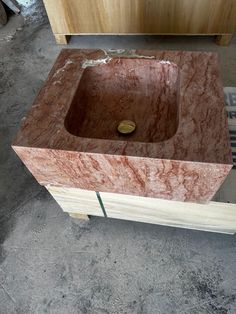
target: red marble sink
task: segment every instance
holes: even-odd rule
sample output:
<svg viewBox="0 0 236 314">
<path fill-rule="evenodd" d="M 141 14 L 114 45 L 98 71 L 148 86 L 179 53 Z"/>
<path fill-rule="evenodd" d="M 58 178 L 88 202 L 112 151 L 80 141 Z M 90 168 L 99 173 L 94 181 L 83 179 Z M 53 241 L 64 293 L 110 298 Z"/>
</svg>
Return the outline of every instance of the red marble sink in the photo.
<svg viewBox="0 0 236 314">
<path fill-rule="evenodd" d="M 163 61 L 143 59 L 122 59 L 113 59 L 108 63 L 86 68 L 83 73 L 71 105 L 65 120 L 65 128 L 72 134 L 78 137 L 118 140 L 149 142 L 158 142 L 168 140 L 176 133 L 178 125 L 178 111 L 179 73 L 178 68 L 175 64 Z M 136 131 L 129 135 L 120 135 L 117 131 L 117 126 L 120 121 L 129 119 L 136 123 Z"/>
<path fill-rule="evenodd" d="M 28 115 L 24 120 L 12 147 L 41 185 L 70 187 L 105 192 L 111 192 L 152 197 L 189 202 L 207 202 L 213 197 L 232 167 L 232 160 L 222 84 L 220 77 L 218 57 L 215 53 L 175 51 L 132 51 L 122 52 L 95 50 L 64 49 L 61 52 Z M 137 126 L 135 132 L 127 136 L 119 135 L 116 130 L 119 122 L 124 119 L 134 121 Z"/>
</svg>

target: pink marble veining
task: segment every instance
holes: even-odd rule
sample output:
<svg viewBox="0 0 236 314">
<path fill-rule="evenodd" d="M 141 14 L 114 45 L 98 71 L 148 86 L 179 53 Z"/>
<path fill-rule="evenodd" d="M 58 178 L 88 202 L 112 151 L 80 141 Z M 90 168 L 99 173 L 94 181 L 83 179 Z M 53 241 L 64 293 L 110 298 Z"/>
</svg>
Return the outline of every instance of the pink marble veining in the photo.
<svg viewBox="0 0 236 314">
<path fill-rule="evenodd" d="M 13 145 L 15 151 L 33 174 L 40 184 L 82 188 L 92 190 L 130 194 L 184 201 L 199 202 L 206 202 L 210 200 L 226 177 L 232 166 L 232 161 L 224 103 L 223 90 L 220 78 L 217 54 L 212 53 L 198 52 L 150 51 L 135 51 L 129 52 L 124 56 L 99 50 L 64 49 L 60 54 L 42 89 L 34 103 L 29 115 L 24 121 Z M 91 65 L 91 60 L 100 67 L 105 66 L 110 62 L 116 62 L 123 58 L 135 58 L 137 63 L 142 61 L 147 63 L 164 61 L 175 65 L 179 68 L 179 92 L 176 104 L 178 112 L 178 125 L 172 136 L 164 135 L 161 139 L 155 136 L 150 141 L 150 135 L 141 135 L 135 139 L 109 138 L 109 134 L 102 138 L 99 133 L 99 124 L 93 126 L 98 129 L 98 137 L 88 138 L 83 136 L 92 136 L 93 132 L 88 134 L 85 127 L 83 135 L 79 128 L 73 126 L 73 115 L 69 122 L 66 118 L 70 112 L 83 75 L 87 65 Z M 173 116 L 177 113 L 172 111 L 170 121 L 172 131 L 175 125 Z M 79 114 L 78 104 L 74 113 Z M 91 106 L 91 99 L 85 104 Z M 162 126 L 161 131 L 169 133 Z M 154 112 L 149 108 L 149 116 Z M 93 82 L 93 88 L 99 87 Z M 96 74 L 99 80 L 99 70 Z"/>
<path fill-rule="evenodd" d="M 168 62 L 159 62 L 158 60 L 142 59 L 121 58 L 110 60 L 108 63 L 86 68 L 82 76 L 68 113 L 65 120 L 65 127 L 72 134 L 80 137 L 102 139 L 147 142 L 158 142 L 170 139 L 176 133 L 178 125 L 179 107 L 178 99 L 179 93 L 179 73 L 178 68 L 175 64 Z M 129 135 L 120 135 L 117 131 L 117 126 L 120 121 L 129 119 L 135 122 L 136 126 L 135 132 Z"/>
</svg>

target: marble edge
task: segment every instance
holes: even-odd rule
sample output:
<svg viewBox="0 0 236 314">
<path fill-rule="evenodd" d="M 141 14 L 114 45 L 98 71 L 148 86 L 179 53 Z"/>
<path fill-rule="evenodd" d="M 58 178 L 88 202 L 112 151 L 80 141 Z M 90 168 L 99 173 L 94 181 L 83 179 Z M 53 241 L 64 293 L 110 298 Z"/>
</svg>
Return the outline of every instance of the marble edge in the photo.
<svg viewBox="0 0 236 314">
<path fill-rule="evenodd" d="M 105 155 L 109 156 L 113 156 L 115 158 L 122 157 L 132 159 L 151 160 L 160 161 L 164 160 L 177 163 L 186 163 L 196 165 L 214 165 L 222 167 L 228 167 L 229 171 L 232 169 L 233 165 L 233 160 L 232 163 L 222 163 L 206 162 L 198 161 L 182 160 L 163 158 L 154 157 L 142 156 L 122 155 L 123 154 L 102 153 L 86 152 L 64 149 L 56 149 L 39 147 L 27 146 L 23 146 L 12 144 L 11 146 L 14 151 L 15 151 L 16 155 L 18 150 L 21 151 L 27 150 L 29 151 L 33 149 L 33 150 L 46 151 L 54 151 L 59 152 L 61 151 L 80 155 L 99 156 L 103 157 Z"/>
</svg>

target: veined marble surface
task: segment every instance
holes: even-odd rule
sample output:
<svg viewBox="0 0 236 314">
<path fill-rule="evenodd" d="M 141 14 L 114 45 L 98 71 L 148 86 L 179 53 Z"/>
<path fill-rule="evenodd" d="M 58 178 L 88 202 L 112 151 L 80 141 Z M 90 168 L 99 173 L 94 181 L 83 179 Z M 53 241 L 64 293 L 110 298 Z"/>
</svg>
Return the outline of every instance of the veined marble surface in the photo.
<svg viewBox="0 0 236 314">
<path fill-rule="evenodd" d="M 60 54 L 43 87 L 35 101 L 27 117 L 23 122 L 21 128 L 13 145 L 15 151 L 40 183 L 57 186 L 72 187 L 93 190 L 162 198 L 181 201 L 200 202 L 207 202 L 212 198 L 232 167 L 232 161 L 222 84 L 220 77 L 218 58 L 215 53 L 196 52 L 154 51 L 105 52 L 101 50 L 90 50 L 64 49 Z M 90 66 L 101 66 L 105 65 L 115 58 L 128 58 L 144 59 L 175 64 L 179 69 L 178 127 L 176 133 L 169 139 L 158 142 L 147 142 L 79 137 L 71 134 L 65 129 L 65 119 L 71 105 L 85 69 Z M 99 129 L 99 124 L 94 127 Z"/>
</svg>

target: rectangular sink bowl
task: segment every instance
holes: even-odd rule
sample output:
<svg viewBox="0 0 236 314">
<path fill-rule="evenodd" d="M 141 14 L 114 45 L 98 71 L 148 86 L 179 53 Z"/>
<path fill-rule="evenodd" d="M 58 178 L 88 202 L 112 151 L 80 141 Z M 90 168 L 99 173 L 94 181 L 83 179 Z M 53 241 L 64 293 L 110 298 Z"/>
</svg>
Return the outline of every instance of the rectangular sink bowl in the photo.
<svg viewBox="0 0 236 314">
<path fill-rule="evenodd" d="M 65 120 L 65 126 L 68 132 L 78 137 L 100 139 L 134 141 L 152 143 L 164 141 L 170 138 L 176 133 L 178 125 L 178 111 L 179 73 L 177 65 L 169 62 L 155 60 L 119 58 L 110 60 L 108 63 L 95 66 L 87 67 L 84 71 Z M 134 133 L 126 136 L 120 135 L 117 131 L 118 121 L 127 120 L 135 121 L 136 129 Z"/>
<path fill-rule="evenodd" d="M 222 85 L 220 77 L 218 58 L 215 53 L 174 51 L 115 51 L 64 49 L 60 54 L 27 117 L 23 120 L 21 128 L 13 144 L 13 148 L 41 185 L 48 185 L 143 196 L 179 201 L 205 203 L 211 200 L 231 169 L 232 161 Z M 120 134 L 117 130 L 119 123 L 124 120 L 130 120 L 137 128 L 130 134 Z"/>
</svg>

